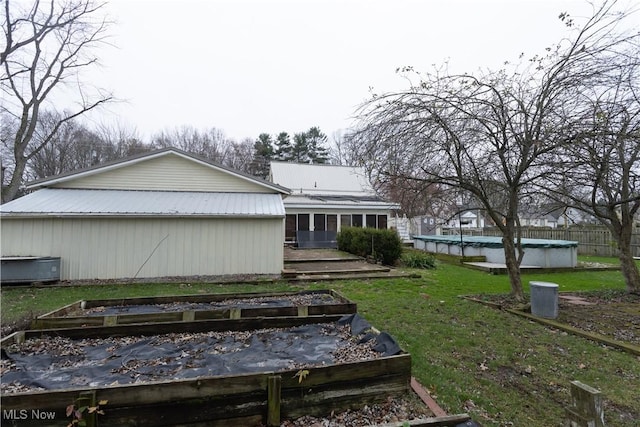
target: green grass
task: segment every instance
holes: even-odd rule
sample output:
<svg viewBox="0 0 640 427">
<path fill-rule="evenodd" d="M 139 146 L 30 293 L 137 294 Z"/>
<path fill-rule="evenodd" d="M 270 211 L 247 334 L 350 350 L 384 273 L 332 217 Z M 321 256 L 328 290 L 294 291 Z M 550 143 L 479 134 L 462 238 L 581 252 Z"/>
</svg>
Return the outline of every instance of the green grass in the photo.
<svg viewBox="0 0 640 427">
<path fill-rule="evenodd" d="M 449 413 L 468 412 L 485 426 L 563 426 L 564 406 L 569 404 L 569 381 L 578 380 L 601 390 L 604 396 L 607 425 L 627 427 L 640 426 L 640 386 L 640 363 L 636 356 L 606 347 L 582 338 L 555 331 L 522 318 L 459 298 L 463 294 L 506 293 L 510 290 L 508 276 L 498 276 L 439 262 L 436 270 L 416 270 L 422 277 L 418 279 L 360 280 L 291 285 L 286 283 L 253 285 L 175 284 L 99 285 L 80 287 L 30 288 L 2 288 L 2 321 L 8 322 L 30 312 L 42 313 L 81 299 L 113 298 L 131 296 L 276 290 L 320 289 L 330 288 L 335 289 L 357 303 L 359 312 L 377 328 L 389 332 L 412 356 L 414 376 L 433 394 L 440 405 Z M 529 281 L 538 280 L 559 283 L 561 291 L 624 289 L 624 281 L 618 271 L 524 274 L 523 281 L 527 293 Z"/>
</svg>

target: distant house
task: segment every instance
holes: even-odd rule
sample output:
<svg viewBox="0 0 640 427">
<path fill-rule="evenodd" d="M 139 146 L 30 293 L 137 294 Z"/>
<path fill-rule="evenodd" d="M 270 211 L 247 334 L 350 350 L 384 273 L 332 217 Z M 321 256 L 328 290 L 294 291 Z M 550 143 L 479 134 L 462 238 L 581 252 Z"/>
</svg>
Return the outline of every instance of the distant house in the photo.
<svg viewBox="0 0 640 427">
<path fill-rule="evenodd" d="M 460 213 L 450 218 L 447 224 L 448 227 L 453 228 L 483 228 L 485 225 L 485 220 L 483 216 L 479 215 L 477 210 L 469 210 Z"/>
<path fill-rule="evenodd" d="M 285 209 L 281 198 L 290 191 L 280 186 L 218 165 L 176 149 L 170 148 L 132 157 L 86 169 L 31 182 L 27 187 L 30 194 L 0 206 L 2 257 L 48 256 L 61 258 L 61 280 L 146 278 L 246 274 L 267 275 L 281 274 L 283 266 L 283 244 Z"/>
<path fill-rule="evenodd" d="M 284 205 L 286 214 L 285 233 L 285 242 L 295 243 L 300 247 L 336 247 L 336 234 L 344 227 L 360 227 L 387 228 L 391 210 L 399 208 L 396 204 L 388 202 L 378 197 L 369 182 L 363 169 L 356 167 L 319 164 L 307 164 L 280 162 L 271 162 L 270 167 L 269 180 L 275 184 L 291 189 L 291 194 L 284 197 Z"/>
</svg>

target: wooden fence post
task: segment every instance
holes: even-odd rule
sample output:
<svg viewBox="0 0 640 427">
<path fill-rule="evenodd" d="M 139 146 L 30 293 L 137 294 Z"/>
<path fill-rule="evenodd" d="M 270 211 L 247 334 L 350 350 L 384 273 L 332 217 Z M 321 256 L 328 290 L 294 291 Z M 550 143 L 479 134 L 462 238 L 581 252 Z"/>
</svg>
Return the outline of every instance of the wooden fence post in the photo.
<svg viewBox="0 0 640 427">
<path fill-rule="evenodd" d="M 96 395 L 95 389 L 90 391 L 85 391 L 81 392 L 77 401 L 77 406 L 80 407 L 86 406 L 87 408 L 82 415 L 83 420 L 84 419 L 86 427 L 95 427 L 97 424 L 96 418 L 98 413 L 94 412 L 89 412 L 88 408 L 97 406 Z"/>
<path fill-rule="evenodd" d="M 600 391 L 578 381 L 571 381 L 571 398 L 572 404 L 570 408 L 566 408 L 566 416 L 565 427 L 605 427 L 604 421 L 603 400 Z"/>
<path fill-rule="evenodd" d="M 281 388 L 281 383 L 282 377 L 278 375 L 268 376 L 267 392 L 268 394 L 267 404 L 268 408 L 267 417 L 267 426 L 272 427 L 281 425 L 280 414 Z"/>
</svg>

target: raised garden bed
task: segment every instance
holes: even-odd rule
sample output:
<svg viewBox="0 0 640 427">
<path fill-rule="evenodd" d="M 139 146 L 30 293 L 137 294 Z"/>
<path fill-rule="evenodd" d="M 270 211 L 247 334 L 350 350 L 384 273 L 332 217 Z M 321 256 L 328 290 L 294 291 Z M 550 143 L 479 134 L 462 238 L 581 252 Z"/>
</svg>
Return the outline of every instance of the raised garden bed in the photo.
<svg viewBox="0 0 640 427">
<path fill-rule="evenodd" d="M 2 391 L 3 422 L 25 414 L 19 425 L 60 425 L 60 420 L 68 419 L 64 409 L 82 399 L 90 406 L 106 401 L 100 408 L 105 412 L 97 418 L 104 425 L 278 425 L 281 419 L 294 419 L 304 416 L 325 416 L 335 411 L 357 408 L 409 393 L 412 360 L 387 334 L 378 332 L 358 316 L 323 315 L 302 317 L 282 317 L 133 324 L 112 326 L 19 331 L 2 340 Z M 50 423 L 32 413 L 49 414 Z"/>
<path fill-rule="evenodd" d="M 37 317 L 32 323 L 32 328 L 60 328 L 94 326 L 108 326 L 120 324 L 187 321 L 218 319 L 235 319 L 255 317 L 301 316 L 345 314 L 357 313 L 357 305 L 333 290 L 312 291 L 268 293 L 218 294 L 185 295 L 78 301 L 46 314 Z"/>
</svg>

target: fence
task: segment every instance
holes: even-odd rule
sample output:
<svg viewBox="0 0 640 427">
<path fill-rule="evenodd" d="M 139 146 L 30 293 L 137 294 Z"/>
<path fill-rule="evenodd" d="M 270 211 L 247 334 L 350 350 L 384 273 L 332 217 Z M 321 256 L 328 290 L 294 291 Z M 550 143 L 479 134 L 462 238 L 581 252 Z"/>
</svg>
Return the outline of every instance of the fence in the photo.
<svg viewBox="0 0 640 427">
<path fill-rule="evenodd" d="M 584 229 L 568 228 L 566 229 L 562 228 L 522 227 L 522 238 L 561 240 L 578 241 L 578 254 L 583 255 L 608 256 L 618 256 L 618 251 L 617 246 L 609 231 L 603 228 L 592 228 Z M 481 236 L 502 236 L 500 230 L 496 228 L 485 228 L 481 229 L 463 228 L 462 233 L 466 235 Z M 631 252 L 634 257 L 640 257 L 640 233 L 633 233 L 631 241 Z M 442 235 L 460 234 L 460 228 L 442 228 Z"/>
</svg>

